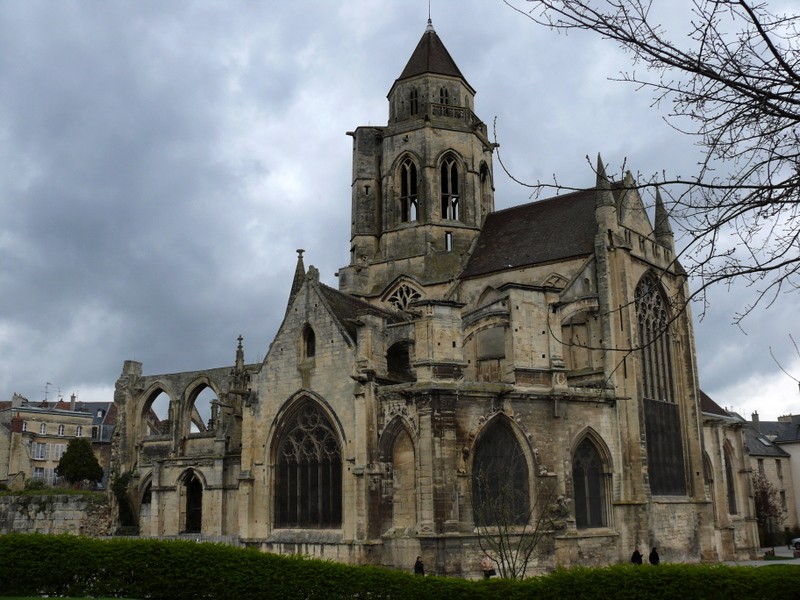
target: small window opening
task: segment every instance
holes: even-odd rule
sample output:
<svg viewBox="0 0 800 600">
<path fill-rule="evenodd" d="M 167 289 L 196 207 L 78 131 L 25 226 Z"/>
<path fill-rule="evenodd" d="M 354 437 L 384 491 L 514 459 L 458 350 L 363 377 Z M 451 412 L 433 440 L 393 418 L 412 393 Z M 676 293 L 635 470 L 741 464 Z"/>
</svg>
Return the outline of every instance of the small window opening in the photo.
<svg viewBox="0 0 800 600">
<path fill-rule="evenodd" d="M 316 345 L 315 334 L 312 328 L 307 324 L 305 325 L 303 332 L 303 340 L 304 358 L 314 358 L 316 351 Z"/>
<path fill-rule="evenodd" d="M 409 93 L 409 107 L 411 115 L 416 115 L 419 109 L 418 92 L 417 88 L 412 88 Z"/>
<path fill-rule="evenodd" d="M 453 237 L 451 232 L 446 232 L 445 235 L 445 250 L 449 252 L 453 250 Z"/>
<path fill-rule="evenodd" d="M 449 92 L 447 88 L 443 87 L 441 88 L 440 89 L 440 103 L 446 105 L 450 104 L 449 99 Z"/>
</svg>

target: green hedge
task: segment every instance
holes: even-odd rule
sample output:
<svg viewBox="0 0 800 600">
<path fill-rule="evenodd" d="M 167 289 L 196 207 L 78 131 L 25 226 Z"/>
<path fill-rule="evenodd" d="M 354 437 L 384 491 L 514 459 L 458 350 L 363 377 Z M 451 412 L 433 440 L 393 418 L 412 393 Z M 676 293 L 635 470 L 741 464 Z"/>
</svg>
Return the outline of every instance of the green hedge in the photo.
<svg viewBox="0 0 800 600">
<path fill-rule="evenodd" d="M 505 600 L 578 598 L 583 599 L 696 599 L 745 600 L 751 598 L 794 598 L 800 588 L 800 568 L 786 564 L 756 568 L 694 565 L 662 565 L 658 567 L 622 565 L 601 569 L 580 568 L 557 571 L 550 575 L 520 582 L 500 580 L 475 581 L 438 577 L 416 577 L 407 573 L 375 567 L 356 567 L 323 561 L 267 554 L 220 545 L 148 540 L 98 540 L 69 536 L 56 536 L 11 534 L 0 536 L 0 596 L 89 596 L 180 599 L 184 598 L 313 600 L 330 598 L 389 599 L 481 599 L 501 597 Z"/>
</svg>

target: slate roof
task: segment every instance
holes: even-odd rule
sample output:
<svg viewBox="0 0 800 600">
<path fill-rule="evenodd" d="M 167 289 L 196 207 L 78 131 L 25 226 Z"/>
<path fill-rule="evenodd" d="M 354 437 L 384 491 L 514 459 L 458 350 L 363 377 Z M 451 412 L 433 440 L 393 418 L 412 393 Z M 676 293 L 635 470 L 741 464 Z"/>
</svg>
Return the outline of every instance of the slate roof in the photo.
<svg viewBox="0 0 800 600">
<path fill-rule="evenodd" d="M 745 442 L 749 455 L 754 456 L 788 457 L 788 453 L 778 446 L 770 441 L 766 436 L 757 430 L 750 423 L 746 423 L 744 428 Z"/>
<path fill-rule="evenodd" d="M 466 81 L 438 35 L 433 29 L 429 20 L 429 25 L 419 42 L 403 71 L 397 81 L 428 73 L 457 77 Z"/>
<path fill-rule="evenodd" d="M 467 278 L 499 271 L 593 254 L 594 248 L 594 238 L 597 228 L 595 216 L 595 189 L 589 189 L 526 204 L 488 214 L 471 257 L 460 277 Z"/>
<path fill-rule="evenodd" d="M 361 315 L 366 314 L 378 316 L 385 319 L 390 323 L 402 322 L 402 318 L 397 314 L 381 309 L 366 302 L 320 283 L 320 291 L 336 317 L 354 341 L 356 337 L 357 325 L 353 322 Z"/>
<path fill-rule="evenodd" d="M 704 392 L 700 389 L 700 399 L 701 411 L 704 413 L 713 414 L 721 416 L 730 416 L 728 412 L 726 411 L 715 402 Z"/>
</svg>

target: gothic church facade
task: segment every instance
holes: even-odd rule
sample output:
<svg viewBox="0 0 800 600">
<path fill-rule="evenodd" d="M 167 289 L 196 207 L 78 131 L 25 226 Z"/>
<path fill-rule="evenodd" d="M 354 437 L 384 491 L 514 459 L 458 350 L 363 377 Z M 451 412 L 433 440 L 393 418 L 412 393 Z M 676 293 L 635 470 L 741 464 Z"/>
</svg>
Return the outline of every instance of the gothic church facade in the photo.
<svg viewBox="0 0 800 600">
<path fill-rule="evenodd" d="M 493 145 L 475 111 L 473 90 L 430 24 L 390 92 L 388 125 L 357 127 L 353 132 L 351 261 L 338 272 L 338 290 L 321 283 L 315 267 L 306 268 L 301 250 L 284 318 L 262 364 L 245 364 L 241 337 L 234 366 L 194 372 L 144 376 L 141 363 L 126 361 L 114 395 L 120 412 L 113 454 L 118 473 L 132 472 L 131 503 L 140 535 L 200 535 L 286 553 L 297 552 L 347 562 L 409 568 L 419 554 L 431 572 L 475 576 L 483 538 L 503 524 L 520 533 L 528 523 L 544 522 L 549 533 L 533 559 L 531 573 L 561 565 L 603 565 L 627 560 L 634 547 L 658 546 L 667 561 L 735 559 L 751 556 L 757 547 L 752 512 L 730 515 L 707 472 L 714 461 L 705 454 L 696 360 L 686 278 L 676 260 L 673 236 L 663 205 L 657 197 L 653 225 L 630 177 L 613 184 L 599 159 L 595 187 L 499 211 L 494 211 Z M 747 490 L 746 473 L 735 472 L 737 487 Z M 510 510 L 497 513 L 498 500 L 509 500 Z"/>
</svg>

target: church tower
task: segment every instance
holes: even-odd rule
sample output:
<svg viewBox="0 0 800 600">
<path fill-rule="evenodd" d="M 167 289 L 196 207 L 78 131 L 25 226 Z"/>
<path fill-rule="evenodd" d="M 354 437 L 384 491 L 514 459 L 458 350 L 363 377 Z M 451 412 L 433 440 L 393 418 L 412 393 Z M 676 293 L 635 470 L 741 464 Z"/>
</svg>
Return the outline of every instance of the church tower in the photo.
<svg viewBox="0 0 800 600">
<path fill-rule="evenodd" d="M 385 127 L 363 126 L 349 133 L 353 138 L 351 249 L 350 265 L 339 271 L 340 289 L 378 304 L 403 309 L 415 300 L 441 298 L 453 276 L 460 271 L 486 216 L 494 210 L 492 171 L 493 144 L 488 139 L 486 125 L 473 113 L 475 91 L 466 80 L 429 21 L 426 30 L 404 69 L 389 91 L 389 121 Z"/>
</svg>

